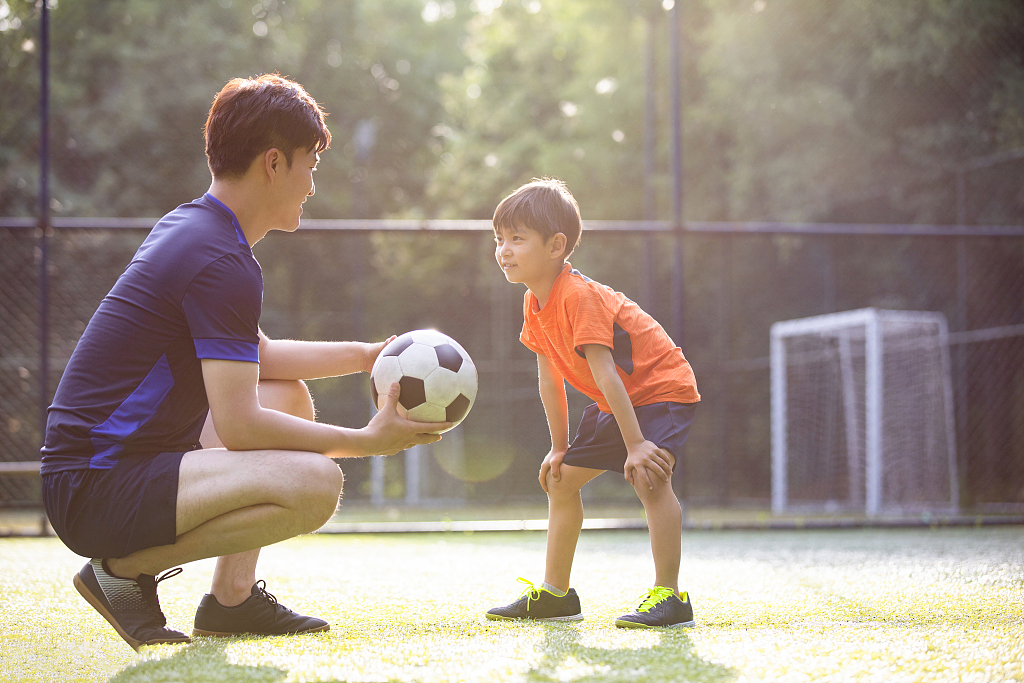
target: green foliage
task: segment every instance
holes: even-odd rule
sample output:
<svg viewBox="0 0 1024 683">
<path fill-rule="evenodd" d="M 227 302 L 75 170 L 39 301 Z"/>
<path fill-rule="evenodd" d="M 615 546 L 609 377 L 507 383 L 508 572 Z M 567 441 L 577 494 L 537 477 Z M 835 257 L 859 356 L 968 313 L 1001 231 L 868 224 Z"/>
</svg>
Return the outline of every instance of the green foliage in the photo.
<svg viewBox="0 0 1024 683">
<path fill-rule="evenodd" d="M 420 0 L 326 3 L 309 0 L 223 1 L 200 3 L 141 0 L 65 0 L 51 8 L 51 84 L 53 191 L 56 215 L 130 216 L 159 215 L 202 192 L 210 181 L 203 152 L 202 128 L 212 97 L 230 78 L 274 71 L 298 79 L 325 106 L 334 138 L 334 152 L 326 155 L 317 178 L 320 195 L 310 216 L 378 216 L 419 202 L 431 160 L 429 132 L 441 115 L 436 83 L 439 74 L 461 68 L 464 59 L 458 49 L 459 23 L 448 20 L 425 23 Z M 0 85 L 5 105 L 0 116 L 0 159 L 6 161 L 0 181 L 0 214 L 30 214 L 38 169 L 34 149 L 25 143 L 37 136 L 38 69 L 37 64 L 39 12 L 34 2 L 6 0 L 1 5 L 16 22 L 0 32 Z M 351 140 L 359 121 L 369 121 L 376 131 L 376 142 L 360 156 Z"/>
<path fill-rule="evenodd" d="M 527 3 L 508 2 L 469 23 L 466 52 L 471 62 L 460 76 L 446 79 L 447 155 L 432 189 L 432 205 L 444 216 L 490 218 L 497 200 L 534 176 L 558 176 L 567 182 L 581 204 L 585 217 L 635 218 L 643 215 L 641 185 L 637 180 L 642 176 L 642 106 L 644 98 L 643 52 L 646 36 L 644 24 L 631 3 L 601 1 L 588 3 L 559 2 Z"/>
<path fill-rule="evenodd" d="M 1013 47 L 1024 41 L 1024 5 L 998 0 L 915 0 L 897 3 L 869 0 L 842 3 L 763 0 L 750 4 L 723 0 L 708 0 L 712 18 L 698 37 L 701 47 L 697 59 L 704 94 L 690 105 L 686 119 L 699 157 L 719 153 L 721 179 L 693 198 L 692 216 L 717 215 L 734 220 L 952 222 L 952 168 L 977 156 L 1020 146 L 1016 131 L 1022 107 L 1019 92 L 1024 79 L 1024 61 Z"/>
<path fill-rule="evenodd" d="M 654 49 L 655 169 L 658 215 L 665 217 L 670 204 L 667 15 L 654 1 L 593 1 L 397 0 L 325 3 L 309 0 L 223 0 L 206 3 L 147 0 L 66 0 L 52 4 L 52 133 L 56 212 L 67 215 L 157 215 L 201 191 L 207 181 L 200 132 L 211 95 L 231 77 L 275 70 L 300 80 L 330 111 L 335 150 L 324 157 L 310 217 L 434 216 L 487 218 L 502 195 L 535 175 L 556 175 L 568 181 L 589 218 L 638 218 L 645 215 L 643 150 L 648 46 Z M 837 4 L 826 0 L 701 0 L 682 9 L 687 215 L 696 220 L 949 220 L 950 168 L 975 157 L 1024 145 L 1024 63 L 1015 47 L 1024 39 L 1024 6 L 1010 0 L 857 0 Z M 0 113 L 0 213 L 31 214 L 36 179 L 38 2 L 1 0 L 0 13 L 0 83 L 5 105 Z"/>
</svg>

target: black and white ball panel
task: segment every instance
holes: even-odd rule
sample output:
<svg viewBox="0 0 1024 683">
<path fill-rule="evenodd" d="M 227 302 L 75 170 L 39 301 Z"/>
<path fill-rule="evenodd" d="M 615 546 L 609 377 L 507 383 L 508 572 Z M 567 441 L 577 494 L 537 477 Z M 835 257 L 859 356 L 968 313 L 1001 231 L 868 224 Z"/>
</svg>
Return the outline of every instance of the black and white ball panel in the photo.
<svg viewBox="0 0 1024 683">
<path fill-rule="evenodd" d="M 434 330 L 416 330 L 402 335 L 386 346 L 375 363 L 371 375 L 371 392 L 375 405 L 380 406 L 380 396 L 385 394 L 393 381 L 401 384 L 400 411 L 411 419 L 426 422 L 461 422 L 468 413 L 475 399 L 478 383 L 476 368 L 465 349 L 447 335 Z"/>
</svg>

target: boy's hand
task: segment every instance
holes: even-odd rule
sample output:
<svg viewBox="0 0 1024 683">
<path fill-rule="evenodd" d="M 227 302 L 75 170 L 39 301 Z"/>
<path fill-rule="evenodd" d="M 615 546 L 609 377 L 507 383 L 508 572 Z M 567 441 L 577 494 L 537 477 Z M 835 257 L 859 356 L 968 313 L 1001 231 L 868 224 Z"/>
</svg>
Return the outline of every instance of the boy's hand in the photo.
<svg viewBox="0 0 1024 683">
<path fill-rule="evenodd" d="M 633 486 L 646 485 L 649 490 L 653 490 L 652 473 L 666 483 L 670 480 L 675 463 L 675 459 L 671 452 L 658 447 L 650 441 L 645 441 L 639 445 L 629 449 L 624 467 L 624 477 Z"/>
<path fill-rule="evenodd" d="M 538 478 L 543 490 L 548 494 L 547 479 L 549 471 L 552 478 L 556 481 L 560 481 L 561 474 L 560 467 L 564 458 L 565 451 L 552 449 L 545 457 L 542 463 Z"/>
</svg>

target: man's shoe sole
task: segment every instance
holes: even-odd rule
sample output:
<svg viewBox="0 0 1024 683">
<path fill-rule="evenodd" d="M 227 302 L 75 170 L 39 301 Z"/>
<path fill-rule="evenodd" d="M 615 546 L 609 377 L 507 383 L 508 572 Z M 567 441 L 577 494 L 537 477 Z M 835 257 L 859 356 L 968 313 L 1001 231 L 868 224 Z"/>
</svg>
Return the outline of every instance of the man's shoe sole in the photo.
<svg viewBox="0 0 1024 683">
<path fill-rule="evenodd" d="M 123 639 L 128 644 L 137 652 L 142 645 L 184 643 L 189 643 L 190 639 L 186 636 L 180 639 L 158 639 L 150 641 L 140 641 L 127 634 L 110 612 L 106 609 L 101 600 L 90 591 L 77 573 L 73 578 L 74 585 L 78 591 L 86 600 L 115 630 Z"/>
<path fill-rule="evenodd" d="M 548 622 L 566 622 L 583 621 L 585 617 L 581 614 L 566 616 L 541 618 L 519 617 L 513 617 L 491 614 L 484 614 L 488 620 L 517 621 Z"/>
<path fill-rule="evenodd" d="M 695 621 L 691 621 L 659 626 L 654 626 L 626 620 L 619 619 L 615 621 L 615 626 L 621 628 L 649 629 L 660 628 L 687 628 L 695 626 Z"/>
<path fill-rule="evenodd" d="M 330 631 L 330 624 L 325 624 L 322 626 L 288 633 L 278 634 L 268 634 L 245 632 L 217 632 L 194 628 L 192 634 L 195 638 L 197 636 L 216 637 L 234 637 L 246 635 L 297 635 Z"/>
</svg>

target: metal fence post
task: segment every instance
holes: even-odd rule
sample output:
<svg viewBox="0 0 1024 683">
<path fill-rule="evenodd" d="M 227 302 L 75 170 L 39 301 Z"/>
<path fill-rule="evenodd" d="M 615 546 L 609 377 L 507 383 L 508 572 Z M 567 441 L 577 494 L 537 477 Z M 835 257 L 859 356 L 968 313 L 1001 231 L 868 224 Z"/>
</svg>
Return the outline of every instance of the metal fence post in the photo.
<svg viewBox="0 0 1024 683">
<path fill-rule="evenodd" d="M 39 281 L 38 285 L 39 323 L 39 444 L 41 448 L 45 438 L 47 410 L 49 405 L 48 379 L 49 373 L 49 240 L 51 232 L 49 206 L 49 25 L 48 1 L 41 2 L 40 53 L 40 143 L 39 147 L 40 175 L 38 232 L 39 246 Z"/>
</svg>

